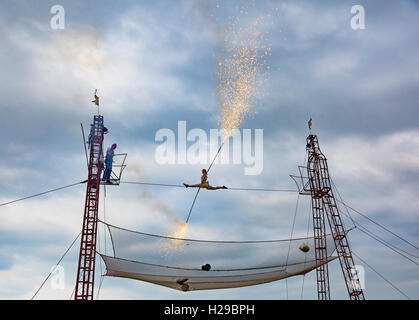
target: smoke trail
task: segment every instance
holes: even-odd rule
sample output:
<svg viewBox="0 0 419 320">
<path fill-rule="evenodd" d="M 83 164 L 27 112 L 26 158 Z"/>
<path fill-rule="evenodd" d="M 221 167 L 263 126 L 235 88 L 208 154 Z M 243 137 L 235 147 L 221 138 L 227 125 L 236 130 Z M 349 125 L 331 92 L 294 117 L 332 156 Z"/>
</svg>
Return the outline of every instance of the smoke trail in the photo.
<svg viewBox="0 0 419 320">
<path fill-rule="evenodd" d="M 176 216 L 170 208 L 168 208 L 166 204 L 159 200 L 154 198 L 151 193 L 147 191 L 143 191 L 141 194 L 141 199 L 146 201 L 152 208 L 153 212 L 157 212 L 167 217 L 172 224 L 169 227 L 166 236 L 173 238 L 185 238 L 187 231 L 187 224 L 185 223 Z M 180 240 L 172 239 L 165 239 L 161 241 L 161 251 L 165 256 L 169 256 L 170 253 L 175 250 L 179 251 L 183 250 L 184 246 L 184 242 Z"/>
<path fill-rule="evenodd" d="M 146 201 L 151 207 L 154 212 L 157 212 L 167 217 L 170 221 L 172 223 L 176 225 L 179 225 L 183 223 L 183 221 L 176 217 L 176 216 L 170 208 L 163 202 L 159 200 L 154 198 L 152 194 L 149 191 L 145 190 L 143 190 L 140 196 L 142 200 Z"/>
</svg>

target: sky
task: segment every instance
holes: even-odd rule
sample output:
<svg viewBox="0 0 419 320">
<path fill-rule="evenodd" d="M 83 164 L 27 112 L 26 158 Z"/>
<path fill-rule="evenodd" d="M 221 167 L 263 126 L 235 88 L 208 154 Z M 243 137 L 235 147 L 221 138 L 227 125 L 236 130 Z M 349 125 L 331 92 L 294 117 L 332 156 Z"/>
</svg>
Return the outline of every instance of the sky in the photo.
<svg viewBox="0 0 419 320">
<path fill-rule="evenodd" d="M 178 184 L 199 182 L 201 168 L 209 165 L 188 163 L 158 164 L 155 150 L 162 144 L 155 139 L 159 129 L 172 129 L 177 139 L 178 121 L 186 121 L 186 131 L 196 128 L 209 134 L 211 129 L 218 129 L 222 114 L 218 97 L 218 61 L 226 52 L 223 40 L 234 16 L 244 28 L 263 15 L 266 20 L 260 31 L 267 35 L 264 45 L 270 48 L 270 55 L 264 56 L 265 73 L 240 129 L 263 129 L 263 169 L 258 175 L 245 175 L 244 163 L 215 163 L 209 175 L 210 183 L 235 187 L 296 189 L 289 175 L 298 173 L 298 166 L 304 163 L 308 119 L 313 118 L 312 132 L 318 135 L 321 149 L 327 157 L 331 176 L 345 202 L 415 245 L 419 244 L 419 130 L 417 122 L 419 115 L 419 43 L 418 39 L 419 7 L 417 1 L 193 1 L 13 1 L 5 0 L 0 2 L 0 146 L 0 203 L 85 180 L 87 173 L 80 123 L 87 129 L 97 109 L 91 102 L 95 88 L 100 96 L 100 110 L 110 134 L 105 137 L 105 145 L 118 144 L 117 151 L 129 153 L 123 180 Z M 30 299 L 53 267 L 80 231 L 84 206 L 85 184 L 0 207 L 0 299 Z M 257 240 L 284 239 L 306 235 L 310 198 L 300 195 L 295 225 L 292 229 L 297 197 L 295 193 L 203 190 L 198 198 L 188 226 L 188 237 L 212 240 Z M 166 234 L 174 216 L 185 221 L 194 196 L 194 190 L 121 184 L 106 188 L 106 199 L 101 193 L 99 217 L 114 225 L 149 233 Z M 305 275 L 251 287 L 193 292 L 182 292 L 134 280 L 104 277 L 99 299 L 317 299 L 315 272 Z M 356 229 L 349 235 L 352 251 L 413 299 L 419 299 L 419 267 Z M 59 288 L 50 280 L 37 295 L 36 299 L 69 299 L 75 285 L 79 241 L 62 261 L 64 286 Z M 355 263 L 365 268 L 365 295 L 367 299 L 406 299 L 400 294 L 355 256 Z M 418 251 L 359 215 L 352 213 L 354 219 L 390 243 L 417 257 Z M 329 266 L 332 299 L 348 299 L 339 263 L 336 259 Z M 352 29 L 351 7 L 362 4 L 365 12 L 365 29 Z M 51 8 L 58 3 L 65 9 L 65 29 L 53 29 Z M 99 262 L 96 277 L 98 283 L 105 266 Z M 99 241 L 105 251 L 102 229 Z"/>
</svg>

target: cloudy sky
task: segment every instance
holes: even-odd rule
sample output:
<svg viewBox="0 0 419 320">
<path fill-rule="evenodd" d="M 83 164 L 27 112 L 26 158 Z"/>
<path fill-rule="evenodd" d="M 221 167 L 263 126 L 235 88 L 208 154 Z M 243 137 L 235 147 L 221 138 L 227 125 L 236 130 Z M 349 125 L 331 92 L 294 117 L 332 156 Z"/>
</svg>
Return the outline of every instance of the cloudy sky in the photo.
<svg viewBox="0 0 419 320">
<path fill-rule="evenodd" d="M 88 128 L 96 109 L 91 102 L 94 90 L 98 88 L 105 125 L 110 132 L 105 139 L 106 146 L 117 142 L 119 151 L 129 153 L 123 180 L 171 183 L 199 183 L 201 164 L 159 164 L 156 160 L 156 132 L 166 127 L 177 133 L 178 121 L 186 121 L 187 130 L 198 128 L 207 132 L 218 127 L 221 115 L 217 93 L 217 59 L 225 53 L 222 41 L 233 17 L 240 17 L 243 28 L 260 17 L 270 17 L 261 31 L 269 35 L 266 44 L 272 50 L 266 61 L 269 72 L 240 128 L 263 129 L 263 171 L 257 175 L 244 175 L 244 164 L 214 164 L 209 177 L 210 183 L 238 187 L 296 189 L 290 177 L 304 161 L 308 118 L 313 117 L 313 128 L 328 159 L 331 174 L 345 202 L 414 244 L 419 244 L 419 130 L 417 121 L 419 117 L 419 43 L 417 35 L 419 24 L 419 4 L 415 1 L 212 1 L 208 0 L 160 1 L 5 1 L 0 2 L 0 144 L 0 203 L 84 180 L 87 174 L 80 124 Z M 29 299 L 81 229 L 85 184 L 39 197 L 0 207 L 0 299 Z M 204 191 L 199 196 L 189 224 L 188 237 L 215 240 L 252 240 L 285 239 L 290 237 L 297 197 L 295 193 L 262 193 L 239 191 Z M 165 235 L 172 222 L 171 215 L 185 221 L 195 190 L 126 185 L 106 188 L 106 200 L 101 196 L 100 217 L 113 224 L 135 230 Z M 185 293 L 129 279 L 105 278 L 100 293 L 102 299 L 292 299 L 301 299 L 303 276 L 277 282 L 245 288 Z M 349 234 L 353 251 L 410 297 L 419 299 L 419 267 L 355 229 Z M 42 299 L 69 299 L 74 287 L 79 241 L 63 261 L 65 285 L 63 289 L 46 284 L 36 298 Z M 406 298 L 355 257 L 355 262 L 365 268 L 365 296 L 370 299 L 402 299 Z M 413 255 L 419 256 L 419 251 L 353 212 L 355 219 L 382 238 Z M 330 264 L 332 299 L 346 299 L 347 295 L 338 260 Z M 293 236 L 306 235 L 310 198 L 301 197 Z M 51 7 L 57 4 L 65 8 L 65 29 L 51 29 Z M 351 26 L 352 5 L 362 5 L 365 10 L 365 29 L 354 30 Z M 304 280 L 303 299 L 317 299 L 315 273 L 309 273 Z M 97 280 L 105 267 L 100 263 Z"/>
</svg>

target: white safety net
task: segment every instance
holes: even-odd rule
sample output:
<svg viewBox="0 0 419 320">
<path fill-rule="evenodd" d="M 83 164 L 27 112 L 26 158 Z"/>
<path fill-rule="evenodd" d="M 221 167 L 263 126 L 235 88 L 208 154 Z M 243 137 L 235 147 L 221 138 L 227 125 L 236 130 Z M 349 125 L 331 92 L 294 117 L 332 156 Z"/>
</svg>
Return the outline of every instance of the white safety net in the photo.
<svg viewBox="0 0 419 320">
<path fill-rule="evenodd" d="M 107 269 L 106 275 L 110 276 L 130 278 L 149 282 L 184 291 L 240 287 L 265 283 L 297 275 L 302 275 L 314 269 L 319 265 L 327 263 L 335 258 L 332 254 L 336 248 L 331 235 L 327 235 L 327 260 L 316 264 L 313 238 L 304 238 L 285 240 L 257 241 L 212 241 L 174 238 L 132 231 L 120 228 L 107 224 L 112 241 L 114 257 L 101 254 Z"/>
</svg>

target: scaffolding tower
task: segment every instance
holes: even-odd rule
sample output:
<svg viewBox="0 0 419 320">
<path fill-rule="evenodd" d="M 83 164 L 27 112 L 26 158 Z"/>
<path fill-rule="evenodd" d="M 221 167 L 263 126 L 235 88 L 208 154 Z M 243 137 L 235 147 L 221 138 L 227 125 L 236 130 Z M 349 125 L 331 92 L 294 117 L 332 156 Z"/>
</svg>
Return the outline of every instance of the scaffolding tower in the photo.
<svg viewBox="0 0 419 320">
<path fill-rule="evenodd" d="M 300 176 L 291 176 L 297 184 L 300 194 L 311 196 L 311 201 L 313 224 L 315 251 L 316 262 L 321 265 L 316 269 L 318 300 L 330 300 L 330 290 L 328 266 L 325 262 L 327 257 L 326 238 L 326 218 L 333 237 L 348 293 L 351 300 L 363 300 L 365 299 L 347 237 L 347 232 L 344 227 L 340 212 L 331 186 L 331 182 L 326 158 L 320 149 L 317 136 L 310 134 L 307 138 L 306 150 L 308 151 L 307 167 L 299 166 Z"/>
<path fill-rule="evenodd" d="M 103 159 L 103 116 L 95 114 L 89 137 L 90 156 L 88 166 L 88 176 L 83 223 L 78 266 L 75 293 L 75 300 L 93 300 L 96 251 L 97 228 L 98 216 L 99 193 Z"/>
</svg>

